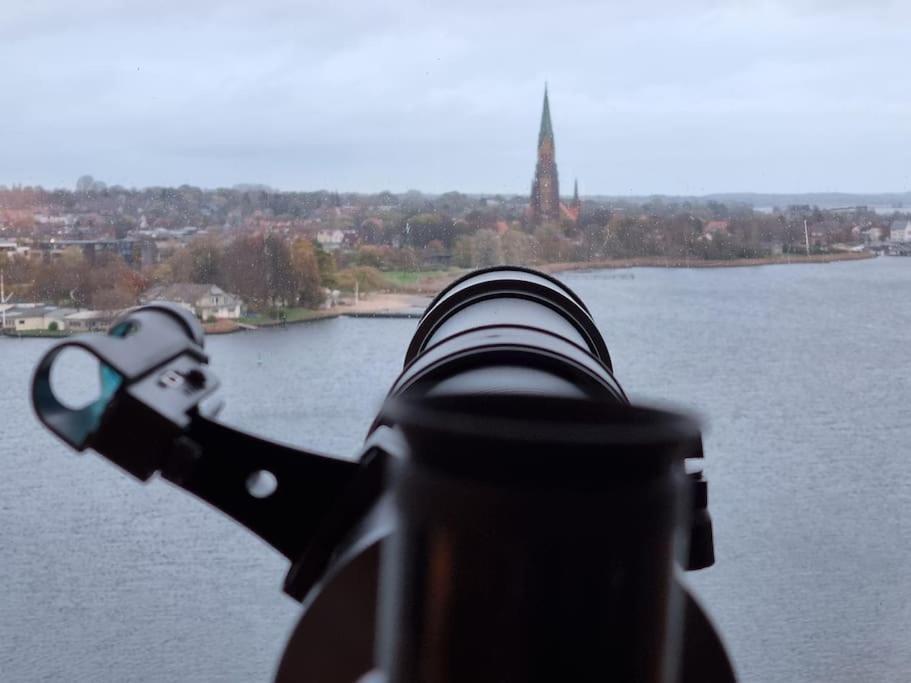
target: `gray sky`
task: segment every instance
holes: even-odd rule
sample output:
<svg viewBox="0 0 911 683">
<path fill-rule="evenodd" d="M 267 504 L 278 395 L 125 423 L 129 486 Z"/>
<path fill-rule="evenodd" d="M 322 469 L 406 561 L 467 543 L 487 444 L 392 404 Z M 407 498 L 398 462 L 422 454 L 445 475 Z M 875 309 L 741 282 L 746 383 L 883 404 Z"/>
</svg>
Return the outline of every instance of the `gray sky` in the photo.
<svg viewBox="0 0 911 683">
<path fill-rule="evenodd" d="M 259 181 L 282 189 L 405 190 L 525 193 L 530 188 L 543 83 L 549 80 L 560 174 L 565 190 L 578 175 L 582 194 L 698 194 L 729 191 L 899 191 L 911 188 L 910 2 L 847 1 L 734 2 L 639 0 L 635 9 L 603 2 L 462 0 L 458 3 L 394 2 L 146 0 L 142 2 L 13 0 L 0 8 L 0 182 L 72 187 L 80 174 L 127 186 L 194 184 L 209 187 Z"/>
</svg>

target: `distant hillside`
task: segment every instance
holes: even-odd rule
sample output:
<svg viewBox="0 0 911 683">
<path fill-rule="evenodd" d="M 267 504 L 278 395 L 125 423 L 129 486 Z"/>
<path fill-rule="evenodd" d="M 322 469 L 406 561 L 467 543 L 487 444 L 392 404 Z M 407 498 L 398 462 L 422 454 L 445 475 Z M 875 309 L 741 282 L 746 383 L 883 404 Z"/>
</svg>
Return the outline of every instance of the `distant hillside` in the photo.
<svg viewBox="0 0 911 683">
<path fill-rule="evenodd" d="M 273 193 L 277 191 L 273 188 L 265 184 L 249 183 L 240 183 L 233 185 L 231 189 L 242 192 L 264 192 Z"/>
<path fill-rule="evenodd" d="M 792 194 L 736 193 L 725 193 L 708 195 L 704 198 L 722 202 L 736 202 L 749 203 L 756 207 L 779 206 L 785 206 L 795 204 L 806 204 L 818 206 L 822 208 L 833 208 L 851 206 L 860 206 L 906 208 L 911 207 L 911 191 L 900 193 L 814 193 Z"/>
<path fill-rule="evenodd" d="M 714 201 L 726 204 L 744 204 L 756 207 L 785 207 L 789 205 L 811 205 L 826 209 L 855 206 L 898 208 L 911 209 L 911 192 L 889 193 L 845 193 L 841 192 L 823 193 L 744 193 L 720 193 L 698 196 L 674 196 L 670 195 L 591 197 L 591 199 L 598 199 L 631 202 L 646 202 L 658 200 L 677 203 L 685 201 L 699 202 Z"/>
</svg>

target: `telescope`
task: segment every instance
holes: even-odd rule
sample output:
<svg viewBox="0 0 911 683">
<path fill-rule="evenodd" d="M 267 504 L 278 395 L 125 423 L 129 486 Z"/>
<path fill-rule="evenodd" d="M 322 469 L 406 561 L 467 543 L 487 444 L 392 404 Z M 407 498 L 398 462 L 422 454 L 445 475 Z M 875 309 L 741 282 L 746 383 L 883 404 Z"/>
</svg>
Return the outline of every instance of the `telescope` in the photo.
<svg viewBox="0 0 911 683">
<path fill-rule="evenodd" d="M 34 370 L 32 404 L 40 421 L 74 450 L 92 449 L 143 482 L 155 474 L 197 496 L 251 530 L 289 560 L 284 592 L 301 603 L 302 613 L 275 673 L 276 681 L 356 682 L 641 681 L 651 683 L 735 681 L 735 672 L 716 629 L 686 583 L 685 573 L 713 565 L 714 551 L 699 423 L 688 415 L 631 404 L 614 374 L 609 351 L 587 307 L 573 291 L 549 275 L 519 267 L 498 267 L 471 272 L 439 293 L 424 312 L 396 378 L 356 457 L 338 457 L 280 445 L 221 423 L 212 404 L 219 381 L 208 367 L 201 324 L 188 310 L 157 302 L 128 311 L 115 320 L 108 334 L 69 337 L 49 350 Z M 66 406 L 53 391 L 50 372 L 62 351 L 76 346 L 100 361 L 102 392 L 97 401 L 78 409 Z"/>
</svg>

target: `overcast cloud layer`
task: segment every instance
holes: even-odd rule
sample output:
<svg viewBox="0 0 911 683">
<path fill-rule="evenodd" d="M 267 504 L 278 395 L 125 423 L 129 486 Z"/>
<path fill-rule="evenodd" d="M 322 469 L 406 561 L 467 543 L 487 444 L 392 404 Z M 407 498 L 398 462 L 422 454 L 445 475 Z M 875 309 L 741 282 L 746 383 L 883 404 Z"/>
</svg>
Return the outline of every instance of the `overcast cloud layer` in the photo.
<svg viewBox="0 0 911 683">
<path fill-rule="evenodd" d="M 899 191 L 911 188 L 911 89 L 908 3 L 864 2 L 638 2 L 635 9 L 598 2 L 460 2 L 447 8 L 419 2 L 376 3 L 160 0 L 132 4 L 102 0 L 51 3 L 34 0 L 0 5 L 0 182 L 72 187 L 81 173 L 124 186 L 193 184 L 208 187 L 255 181 L 283 189 L 404 190 L 525 193 L 530 187 L 543 83 L 549 81 L 560 171 L 565 189 L 577 175 L 583 194 L 700 194 L 729 191 Z"/>
</svg>

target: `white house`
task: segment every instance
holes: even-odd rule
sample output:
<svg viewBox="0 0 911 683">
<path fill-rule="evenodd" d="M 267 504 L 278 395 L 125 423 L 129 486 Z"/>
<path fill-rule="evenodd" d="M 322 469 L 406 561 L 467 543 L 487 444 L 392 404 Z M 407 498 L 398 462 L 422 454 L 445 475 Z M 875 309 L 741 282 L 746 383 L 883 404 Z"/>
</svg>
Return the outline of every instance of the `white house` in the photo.
<svg viewBox="0 0 911 683">
<path fill-rule="evenodd" d="M 143 293 L 140 297 L 140 303 L 149 303 L 153 301 L 166 301 L 175 303 L 184 307 L 192 312 L 203 321 L 214 319 L 237 319 L 243 315 L 243 304 L 239 297 L 226 292 L 219 287 L 211 284 L 177 283 L 173 284 L 154 287 Z"/>
<path fill-rule="evenodd" d="M 900 219 L 892 221 L 890 228 L 890 240 L 894 242 L 911 242 L 911 220 L 905 219 Z"/>
<path fill-rule="evenodd" d="M 67 329 L 66 316 L 76 311 L 72 308 L 59 308 L 55 306 L 35 305 L 28 306 L 18 306 L 7 309 L 3 313 L 4 329 L 17 332 L 41 330 L 55 330 L 62 331 Z"/>
<path fill-rule="evenodd" d="M 3 315 L 4 330 L 26 331 L 47 329 L 47 325 L 44 320 L 45 307 L 24 308 L 14 307 L 5 311 Z"/>
</svg>

